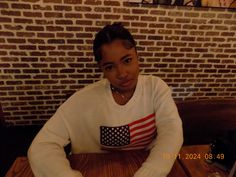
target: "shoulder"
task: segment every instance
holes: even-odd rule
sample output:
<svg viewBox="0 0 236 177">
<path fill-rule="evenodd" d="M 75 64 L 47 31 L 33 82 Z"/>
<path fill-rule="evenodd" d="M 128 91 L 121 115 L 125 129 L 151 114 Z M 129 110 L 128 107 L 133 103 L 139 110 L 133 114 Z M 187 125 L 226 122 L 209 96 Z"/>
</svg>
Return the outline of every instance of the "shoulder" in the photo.
<svg viewBox="0 0 236 177">
<path fill-rule="evenodd" d="M 83 88 L 77 91 L 65 101 L 62 105 L 62 107 L 70 107 L 73 105 L 85 105 L 88 103 L 92 103 L 99 100 L 98 97 L 100 97 L 103 95 L 105 95 L 106 89 L 106 81 L 107 80 L 103 79 L 99 81 L 98 81 Z"/>
<path fill-rule="evenodd" d="M 96 82 L 92 84 L 86 86 L 80 90 L 79 90 L 74 94 L 78 95 L 82 95 L 89 96 L 89 94 L 97 94 L 102 91 L 104 91 L 104 89 L 106 86 L 106 79 L 102 79 L 102 80 Z"/>
<path fill-rule="evenodd" d="M 163 97 L 164 99 L 166 95 L 167 96 L 171 95 L 171 90 L 165 81 L 163 81 L 160 77 L 149 75 L 141 76 L 140 81 L 141 79 L 142 87 L 143 89 L 145 94 L 150 96 L 152 99 L 157 100 L 162 100 Z M 156 104 L 156 101 L 155 102 Z"/>
<path fill-rule="evenodd" d="M 153 88 L 151 89 L 164 88 L 168 88 L 168 86 L 164 80 L 163 80 L 159 77 L 151 75 L 140 75 L 140 80 L 142 85 L 149 87 Z"/>
</svg>

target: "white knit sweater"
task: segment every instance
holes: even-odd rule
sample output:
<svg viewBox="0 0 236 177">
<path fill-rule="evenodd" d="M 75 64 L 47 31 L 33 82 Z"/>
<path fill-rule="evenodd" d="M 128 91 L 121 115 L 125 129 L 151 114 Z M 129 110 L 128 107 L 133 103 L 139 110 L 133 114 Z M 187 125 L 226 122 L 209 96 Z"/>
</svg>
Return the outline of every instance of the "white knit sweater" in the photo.
<svg viewBox="0 0 236 177">
<path fill-rule="evenodd" d="M 135 173 L 135 177 L 166 177 L 173 165 L 175 159 L 169 159 L 163 158 L 163 154 L 169 154 L 173 155 L 178 154 L 183 142 L 182 127 L 182 123 L 177 111 L 176 106 L 171 96 L 171 92 L 167 85 L 159 77 L 139 75 L 138 81 L 135 92 L 129 102 L 124 105 L 118 105 L 113 98 L 109 81 L 104 79 L 88 86 L 77 92 L 73 95 L 64 103 L 60 107 L 39 132 L 32 143 L 28 151 L 28 158 L 35 177 L 82 177 L 81 173 L 75 170 L 72 170 L 64 152 L 63 148 L 71 141 L 72 151 L 73 154 L 83 153 L 104 152 L 108 150 L 118 149 L 122 150 L 139 149 L 143 148 L 151 150 L 150 154 L 139 170 Z"/>
</svg>

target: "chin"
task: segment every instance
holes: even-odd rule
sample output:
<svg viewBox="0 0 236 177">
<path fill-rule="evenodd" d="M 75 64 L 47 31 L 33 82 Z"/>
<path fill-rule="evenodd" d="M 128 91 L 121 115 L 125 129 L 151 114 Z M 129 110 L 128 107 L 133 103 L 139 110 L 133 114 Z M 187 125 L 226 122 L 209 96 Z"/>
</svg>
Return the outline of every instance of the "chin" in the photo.
<svg viewBox="0 0 236 177">
<path fill-rule="evenodd" d="M 136 86 L 136 82 L 134 82 L 129 86 L 125 87 L 119 86 L 121 87 L 117 87 L 122 91 L 127 91 L 127 92 L 135 90 Z"/>
</svg>

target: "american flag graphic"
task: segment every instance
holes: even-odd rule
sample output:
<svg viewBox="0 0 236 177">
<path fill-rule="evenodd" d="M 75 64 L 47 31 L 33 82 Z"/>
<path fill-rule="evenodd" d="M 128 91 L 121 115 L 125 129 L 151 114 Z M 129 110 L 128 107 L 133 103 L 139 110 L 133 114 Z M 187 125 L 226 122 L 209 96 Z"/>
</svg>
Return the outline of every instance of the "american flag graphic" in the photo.
<svg viewBox="0 0 236 177">
<path fill-rule="evenodd" d="M 114 127 L 102 126 L 100 128 L 100 142 L 102 146 L 102 149 L 120 149 L 125 150 L 136 149 L 140 149 L 145 148 L 153 141 L 157 134 L 156 132 L 155 115 L 156 114 L 150 114 L 150 115 L 130 123 L 126 125 Z"/>
</svg>

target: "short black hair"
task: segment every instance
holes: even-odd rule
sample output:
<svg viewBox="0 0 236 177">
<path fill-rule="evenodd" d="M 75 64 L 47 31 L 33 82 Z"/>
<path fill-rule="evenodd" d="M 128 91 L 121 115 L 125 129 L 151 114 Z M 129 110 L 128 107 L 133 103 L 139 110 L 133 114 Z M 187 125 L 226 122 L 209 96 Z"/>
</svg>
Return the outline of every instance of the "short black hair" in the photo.
<svg viewBox="0 0 236 177">
<path fill-rule="evenodd" d="M 129 31 L 120 23 L 115 23 L 107 25 L 100 30 L 96 35 L 93 44 L 93 51 L 95 58 L 95 59 L 98 63 L 102 58 L 101 53 L 101 46 L 104 44 L 108 44 L 112 42 L 117 39 L 120 39 L 125 41 L 125 43 L 124 43 L 126 48 L 131 48 L 136 47 L 136 43 L 133 37 Z"/>
</svg>

